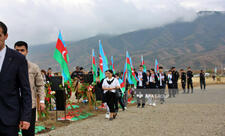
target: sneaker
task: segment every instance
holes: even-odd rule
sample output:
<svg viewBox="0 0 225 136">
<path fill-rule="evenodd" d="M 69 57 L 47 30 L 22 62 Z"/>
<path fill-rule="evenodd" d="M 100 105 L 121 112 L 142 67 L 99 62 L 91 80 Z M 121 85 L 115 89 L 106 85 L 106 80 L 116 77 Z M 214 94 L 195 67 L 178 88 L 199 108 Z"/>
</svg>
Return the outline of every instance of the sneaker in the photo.
<svg viewBox="0 0 225 136">
<path fill-rule="evenodd" d="M 125 110 L 128 110 L 127 107 L 124 107 Z"/>
<path fill-rule="evenodd" d="M 108 113 L 106 113 L 105 118 L 108 119 L 110 118 L 110 114 Z"/>
</svg>

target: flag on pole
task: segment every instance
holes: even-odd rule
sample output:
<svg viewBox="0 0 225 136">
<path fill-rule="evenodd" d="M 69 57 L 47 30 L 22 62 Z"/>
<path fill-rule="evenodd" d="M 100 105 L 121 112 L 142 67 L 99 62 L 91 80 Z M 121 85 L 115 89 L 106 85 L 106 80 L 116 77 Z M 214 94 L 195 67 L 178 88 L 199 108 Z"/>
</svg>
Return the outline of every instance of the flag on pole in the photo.
<svg viewBox="0 0 225 136">
<path fill-rule="evenodd" d="M 93 83 L 96 83 L 97 74 L 97 70 L 95 58 L 94 48 L 92 51 L 92 64 L 93 78 Z"/>
<path fill-rule="evenodd" d="M 132 65 L 132 61 L 129 55 L 128 51 L 126 52 L 126 56 L 127 60 L 126 58 L 127 66 L 128 80 L 130 77 L 130 79 L 135 86 L 137 86 L 137 80 L 136 75 L 134 71 L 134 69 Z"/>
<path fill-rule="evenodd" d="M 56 44 L 56 48 L 54 52 L 54 58 L 60 65 L 62 70 L 62 74 L 64 81 L 64 82 L 68 82 L 68 80 L 71 84 L 72 83 L 71 80 L 70 74 L 69 70 L 68 65 L 69 60 L 68 51 L 66 47 L 66 45 L 63 40 L 62 37 L 61 32 L 59 32 L 59 34 L 58 39 Z"/>
<path fill-rule="evenodd" d="M 155 72 L 158 73 L 159 73 L 159 65 L 157 59 L 155 59 Z"/>
<path fill-rule="evenodd" d="M 146 74 L 147 71 L 146 66 L 142 55 L 141 58 L 141 65 L 143 66 L 143 70 Z"/>
<path fill-rule="evenodd" d="M 100 72 L 99 70 L 100 74 L 99 72 L 100 76 L 100 81 L 105 78 L 105 71 L 109 70 L 108 69 L 108 61 L 102 46 L 101 41 L 100 39 L 99 41 L 99 62 Z"/>
<path fill-rule="evenodd" d="M 111 56 L 110 69 L 111 70 L 112 70 L 115 75 L 116 73 L 114 65 L 113 56 Z"/>
</svg>

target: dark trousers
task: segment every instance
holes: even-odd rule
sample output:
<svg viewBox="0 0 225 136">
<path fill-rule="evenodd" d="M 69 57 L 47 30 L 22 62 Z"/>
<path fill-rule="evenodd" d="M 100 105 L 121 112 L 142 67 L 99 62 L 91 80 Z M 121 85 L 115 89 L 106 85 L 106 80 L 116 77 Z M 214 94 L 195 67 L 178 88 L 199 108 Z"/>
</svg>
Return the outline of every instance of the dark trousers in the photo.
<svg viewBox="0 0 225 136">
<path fill-rule="evenodd" d="M 175 91 L 176 94 L 180 93 L 179 92 L 178 87 L 178 83 L 176 82 L 177 83 L 173 83 L 173 87 Z"/>
<path fill-rule="evenodd" d="M 0 136 L 18 136 L 18 132 L 19 130 L 18 126 L 7 126 L 3 125 L 0 121 Z"/>
<path fill-rule="evenodd" d="M 141 104 L 142 102 L 142 107 L 146 106 L 145 105 L 145 96 L 141 97 L 143 98 L 137 98 L 137 106 L 139 107 Z M 143 89 L 143 87 L 137 87 L 137 89 Z"/>
<path fill-rule="evenodd" d="M 165 87 L 158 87 L 158 89 L 160 96 L 160 101 L 161 103 L 165 102 L 165 97 L 164 99 L 165 95 L 164 97 L 165 93 Z"/>
<path fill-rule="evenodd" d="M 25 136 L 34 136 L 35 134 L 35 128 L 36 114 L 36 108 L 33 108 L 32 111 L 32 115 L 29 129 L 27 130 L 22 130 L 22 135 Z"/>
<path fill-rule="evenodd" d="M 192 80 L 188 80 L 187 82 L 188 94 L 191 86 L 191 93 L 193 93 L 193 85 Z"/>
<path fill-rule="evenodd" d="M 176 92 L 176 88 L 175 90 L 173 84 L 168 84 L 169 97 L 173 97 L 171 96 L 175 97 Z"/>
<path fill-rule="evenodd" d="M 123 98 L 121 97 L 117 97 L 119 98 L 115 98 L 117 99 L 116 102 L 115 107 L 115 111 L 118 112 L 119 110 L 118 101 L 123 110 L 126 110 L 124 108 L 125 106 L 124 105 Z"/>
<path fill-rule="evenodd" d="M 115 106 L 117 101 L 116 96 L 116 94 L 112 92 L 108 92 L 110 91 L 106 92 L 106 98 L 107 104 L 110 110 L 110 113 L 114 113 L 115 111 Z"/>
<path fill-rule="evenodd" d="M 202 90 L 204 86 L 204 91 L 206 87 L 205 80 L 200 80 L 200 84 L 201 90 Z"/>
<path fill-rule="evenodd" d="M 183 91 L 185 94 L 186 90 L 186 81 L 182 82 L 181 81 Z"/>
</svg>

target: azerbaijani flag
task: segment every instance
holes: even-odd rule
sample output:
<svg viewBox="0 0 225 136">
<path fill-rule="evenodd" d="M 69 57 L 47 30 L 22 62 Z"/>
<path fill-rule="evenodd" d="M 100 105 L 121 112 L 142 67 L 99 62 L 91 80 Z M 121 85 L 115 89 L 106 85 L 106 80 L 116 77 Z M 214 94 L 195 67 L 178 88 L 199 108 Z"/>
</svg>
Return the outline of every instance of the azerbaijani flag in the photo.
<svg viewBox="0 0 225 136">
<path fill-rule="evenodd" d="M 136 87 L 137 85 L 137 79 L 135 74 L 134 69 L 132 65 L 132 61 L 129 55 L 128 50 L 126 53 L 126 58 L 127 66 L 128 80 L 130 78 L 132 82 Z"/>
<path fill-rule="evenodd" d="M 111 56 L 110 69 L 111 70 L 112 70 L 115 75 L 116 73 L 114 65 L 113 56 Z"/>
<path fill-rule="evenodd" d="M 99 64 L 100 72 L 99 70 L 100 77 L 100 81 L 105 78 L 105 71 L 109 70 L 108 69 L 108 61 L 102 46 L 101 41 L 100 39 L 99 41 Z"/>
<path fill-rule="evenodd" d="M 69 60 L 68 51 L 66 47 L 66 45 L 63 40 L 62 37 L 61 32 L 59 32 L 59 34 L 58 39 L 56 44 L 56 48 L 54 52 L 54 59 L 60 64 L 62 71 L 62 75 L 64 79 L 64 82 L 68 82 L 68 80 L 71 84 L 72 83 L 71 80 L 70 74 L 69 70 L 68 65 Z"/>
<path fill-rule="evenodd" d="M 159 71 L 159 65 L 157 59 L 155 59 L 155 72 L 158 73 Z"/>
<path fill-rule="evenodd" d="M 95 58 L 94 48 L 92 51 L 92 64 L 93 78 L 93 82 L 96 83 L 97 74 L 97 70 Z"/>
<path fill-rule="evenodd" d="M 141 58 L 141 65 L 143 66 L 143 70 L 146 74 L 147 71 L 146 66 L 142 55 Z"/>
</svg>

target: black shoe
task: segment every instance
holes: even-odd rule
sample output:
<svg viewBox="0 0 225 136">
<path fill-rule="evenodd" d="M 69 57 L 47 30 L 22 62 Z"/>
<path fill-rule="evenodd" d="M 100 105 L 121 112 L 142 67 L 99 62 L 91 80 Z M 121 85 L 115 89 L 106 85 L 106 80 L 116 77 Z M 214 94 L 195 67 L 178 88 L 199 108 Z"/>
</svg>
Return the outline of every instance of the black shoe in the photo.
<svg viewBox="0 0 225 136">
<path fill-rule="evenodd" d="M 113 119 L 114 118 L 109 118 L 109 121 L 112 121 Z"/>
<path fill-rule="evenodd" d="M 116 113 L 113 115 L 113 119 L 115 119 L 117 115 L 117 113 Z"/>
</svg>

